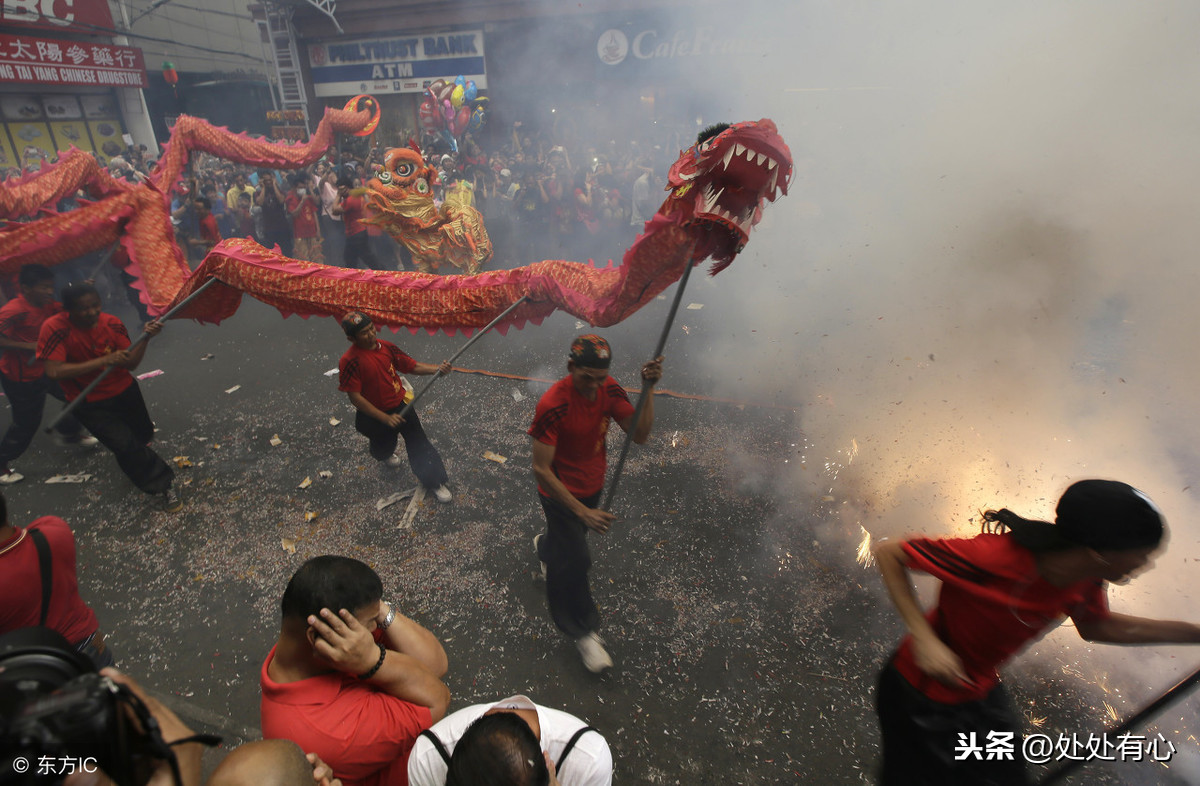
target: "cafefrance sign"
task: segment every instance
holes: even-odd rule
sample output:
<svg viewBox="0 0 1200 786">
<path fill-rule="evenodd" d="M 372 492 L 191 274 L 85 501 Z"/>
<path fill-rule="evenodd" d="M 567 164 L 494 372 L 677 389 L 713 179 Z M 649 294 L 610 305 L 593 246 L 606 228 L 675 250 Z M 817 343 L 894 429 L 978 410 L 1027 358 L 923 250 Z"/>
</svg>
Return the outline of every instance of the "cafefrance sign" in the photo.
<svg viewBox="0 0 1200 786">
<path fill-rule="evenodd" d="M 441 78 L 452 80 L 459 75 L 476 82 L 478 88 L 487 89 L 482 30 L 427 35 L 317 43 L 307 46 L 314 91 L 317 97 L 351 96 L 366 93 L 377 95 L 392 93 L 421 93 L 434 80 Z"/>
</svg>

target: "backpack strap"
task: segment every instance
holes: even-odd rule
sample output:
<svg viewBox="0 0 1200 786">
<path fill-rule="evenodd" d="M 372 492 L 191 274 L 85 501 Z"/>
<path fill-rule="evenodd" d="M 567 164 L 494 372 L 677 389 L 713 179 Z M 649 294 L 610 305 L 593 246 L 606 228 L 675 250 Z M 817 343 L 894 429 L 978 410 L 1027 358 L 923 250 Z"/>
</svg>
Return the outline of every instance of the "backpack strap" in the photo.
<svg viewBox="0 0 1200 786">
<path fill-rule="evenodd" d="M 590 731 L 598 733 L 598 730 L 591 726 L 585 726 L 576 731 L 568 741 L 565 746 L 563 751 L 556 765 L 556 771 L 560 771 L 568 755 L 572 750 L 582 735 Z"/>
<path fill-rule="evenodd" d="M 450 762 L 450 756 L 442 742 L 431 729 L 425 729 L 419 736 L 429 739 L 444 762 L 448 766 Z"/>
<path fill-rule="evenodd" d="M 52 585 L 52 559 L 48 541 L 40 530 L 29 528 L 28 531 L 37 549 L 41 580 L 41 608 L 39 626 L 45 627 L 47 621 Z"/>
</svg>

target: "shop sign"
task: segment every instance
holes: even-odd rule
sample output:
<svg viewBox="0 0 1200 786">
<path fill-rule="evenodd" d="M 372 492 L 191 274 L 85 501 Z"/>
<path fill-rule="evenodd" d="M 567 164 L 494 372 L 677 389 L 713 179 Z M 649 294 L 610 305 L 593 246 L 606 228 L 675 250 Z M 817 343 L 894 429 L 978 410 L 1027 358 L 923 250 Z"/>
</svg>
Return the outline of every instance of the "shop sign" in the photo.
<svg viewBox="0 0 1200 786">
<path fill-rule="evenodd" d="M 28 36 L 0 34 L 0 83 L 27 83 L 47 85 L 83 85 L 113 87 L 147 87 L 147 79 L 142 52 L 138 48 L 105 44 L 36 38 Z"/>
<path fill-rule="evenodd" d="M 698 59 L 715 60 L 742 55 L 764 55 L 770 47 L 769 38 L 736 37 L 725 31 L 706 26 L 693 27 L 668 30 L 651 27 L 627 32 L 619 28 L 610 28 L 601 33 L 596 43 L 597 56 L 602 63 L 609 66 L 617 66 L 629 59 L 636 61 Z"/>
<path fill-rule="evenodd" d="M 325 97 L 361 94 L 420 93 L 434 80 L 441 78 L 452 80 L 460 75 L 469 80 L 474 80 L 480 89 L 486 89 L 483 32 L 478 30 L 428 35 L 332 42 L 307 46 L 315 95 Z"/>
<path fill-rule="evenodd" d="M 108 0 L 4 0 L 0 6 L 0 27 L 10 28 L 15 25 L 45 29 L 89 33 L 111 33 L 114 27 Z"/>
</svg>

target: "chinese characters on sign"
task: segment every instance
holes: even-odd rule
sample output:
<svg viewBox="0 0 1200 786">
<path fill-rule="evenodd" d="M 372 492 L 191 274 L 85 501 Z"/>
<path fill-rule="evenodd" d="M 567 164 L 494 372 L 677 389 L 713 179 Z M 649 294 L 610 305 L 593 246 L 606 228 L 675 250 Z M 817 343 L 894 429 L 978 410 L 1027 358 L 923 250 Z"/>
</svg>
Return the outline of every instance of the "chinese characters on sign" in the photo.
<svg viewBox="0 0 1200 786">
<path fill-rule="evenodd" d="M 134 47 L 55 40 L 0 34 L 0 83 L 22 83 L 127 87 L 144 87 L 148 85 L 142 52 Z"/>
</svg>

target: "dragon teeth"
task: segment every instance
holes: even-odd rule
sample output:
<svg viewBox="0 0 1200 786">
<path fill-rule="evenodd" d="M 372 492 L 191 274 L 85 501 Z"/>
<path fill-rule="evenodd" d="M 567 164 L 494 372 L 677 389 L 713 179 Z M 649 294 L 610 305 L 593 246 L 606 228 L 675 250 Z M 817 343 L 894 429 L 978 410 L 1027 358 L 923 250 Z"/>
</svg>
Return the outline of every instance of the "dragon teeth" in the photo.
<svg viewBox="0 0 1200 786">
<path fill-rule="evenodd" d="M 775 160 L 768 157 L 767 162 L 768 160 L 768 170 L 775 170 L 777 166 L 777 162 Z"/>
<path fill-rule="evenodd" d="M 758 153 L 756 160 L 756 165 L 761 166 L 767 157 L 764 153 Z"/>
<path fill-rule="evenodd" d="M 729 148 L 723 159 L 723 167 L 728 168 L 737 147 L 740 147 L 740 145 L 736 145 L 733 147 Z"/>
</svg>

